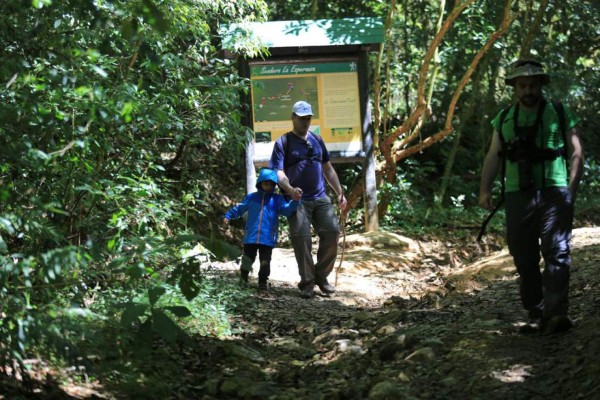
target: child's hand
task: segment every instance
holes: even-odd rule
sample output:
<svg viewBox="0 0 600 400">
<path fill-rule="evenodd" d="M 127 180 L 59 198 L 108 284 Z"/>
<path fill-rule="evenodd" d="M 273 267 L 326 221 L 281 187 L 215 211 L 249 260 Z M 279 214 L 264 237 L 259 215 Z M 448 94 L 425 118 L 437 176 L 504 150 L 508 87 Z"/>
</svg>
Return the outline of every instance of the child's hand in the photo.
<svg viewBox="0 0 600 400">
<path fill-rule="evenodd" d="M 223 224 L 228 225 L 229 221 L 229 219 L 227 218 L 223 218 Z"/>
<path fill-rule="evenodd" d="M 303 192 L 301 188 L 299 187 L 295 187 L 297 188 L 293 188 L 293 192 L 292 192 L 291 196 L 293 199 L 294 200 L 299 201 L 302 197 Z"/>
</svg>

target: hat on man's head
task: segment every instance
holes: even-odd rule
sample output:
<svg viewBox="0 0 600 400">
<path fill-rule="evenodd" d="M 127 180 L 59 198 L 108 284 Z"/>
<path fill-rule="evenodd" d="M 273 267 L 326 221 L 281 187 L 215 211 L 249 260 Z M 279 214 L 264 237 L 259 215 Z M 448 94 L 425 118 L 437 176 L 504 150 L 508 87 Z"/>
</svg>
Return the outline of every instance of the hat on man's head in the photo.
<svg viewBox="0 0 600 400">
<path fill-rule="evenodd" d="M 517 77 L 536 76 L 540 76 L 542 85 L 548 84 L 550 81 L 550 77 L 541 63 L 533 58 L 524 58 L 516 61 L 511 64 L 505 78 L 505 84 L 515 87 L 515 81 Z"/>
<path fill-rule="evenodd" d="M 300 117 L 309 116 L 313 116 L 312 108 L 310 104 L 304 101 L 299 101 L 294 104 L 292 111 L 295 114 Z"/>
</svg>

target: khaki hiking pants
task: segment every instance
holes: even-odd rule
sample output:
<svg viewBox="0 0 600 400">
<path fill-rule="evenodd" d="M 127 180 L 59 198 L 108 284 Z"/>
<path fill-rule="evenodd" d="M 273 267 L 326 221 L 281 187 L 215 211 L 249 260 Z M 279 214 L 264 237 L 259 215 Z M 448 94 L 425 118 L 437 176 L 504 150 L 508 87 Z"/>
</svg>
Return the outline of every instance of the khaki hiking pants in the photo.
<svg viewBox="0 0 600 400">
<path fill-rule="evenodd" d="M 288 218 L 291 243 L 293 247 L 301 281 L 299 286 L 313 285 L 327 282 L 328 276 L 333 270 L 337 255 L 338 242 L 340 231 L 339 222 L 329 195 L 315 200 L 302 200 L 296 212 Z M 312 252 L 311 227 L 313 227 L 319 238 L 316 262 L 314 262 Z"/>
</svg>

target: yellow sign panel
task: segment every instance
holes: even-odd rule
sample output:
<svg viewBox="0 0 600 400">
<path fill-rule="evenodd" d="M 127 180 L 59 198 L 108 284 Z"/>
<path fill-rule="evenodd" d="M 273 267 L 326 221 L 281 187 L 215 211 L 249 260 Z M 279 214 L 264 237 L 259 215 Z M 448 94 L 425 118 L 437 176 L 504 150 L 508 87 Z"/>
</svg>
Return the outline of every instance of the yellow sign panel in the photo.
<svg viewBox="0 0 600 400">
<path fill-rule="evenodd" d="M 253 126 L 255 134 L 255 161 L 270 159 L 274 141 L 292 128 L 291 116 L 293 103 L 300 100 L 306 101 L 311 104 L 314 114 L 310 130 L 314 133 L 322 136 L 326 143 L 328 150 L 336 155 L 354 157 L 362 151 L 362 136 L 357 65 L 356 60 L 328 62 L 292 64 L 251 64 L 251 79 Z"/>
</svg>

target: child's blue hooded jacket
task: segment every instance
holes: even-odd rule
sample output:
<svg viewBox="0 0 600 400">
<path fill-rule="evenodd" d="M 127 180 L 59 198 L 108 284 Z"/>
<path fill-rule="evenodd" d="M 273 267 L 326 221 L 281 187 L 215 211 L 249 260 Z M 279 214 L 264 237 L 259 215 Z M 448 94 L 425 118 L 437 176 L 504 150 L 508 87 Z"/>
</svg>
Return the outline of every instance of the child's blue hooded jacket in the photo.
<svg viewBox="0 0 600 400">
<path fill-rule="evenodd" d="M 246 195 L 242 202 L 235 206 L 225 214 L 225 218 L 230 219 L 234 219 L 241 218 L 247 211 L 248 213 L 243 244 L 260 244 L 275 247 L 277 242 L 278 224 L 279 215 L 281 214 L 287 217 L 291 216 L 297 209 L 299 202 L 294 200 L 286 201 L 283 196 L 274 192 L 275 188 L 270 192 L 266 192 L 262 190 L 260 184 L 264 181 L 273 181 L 276 185 L 278 181 L 276 171 L 269 169 L 262 169 L 259 174 L 256 186 L 258 191 Z"/>
</svg>

